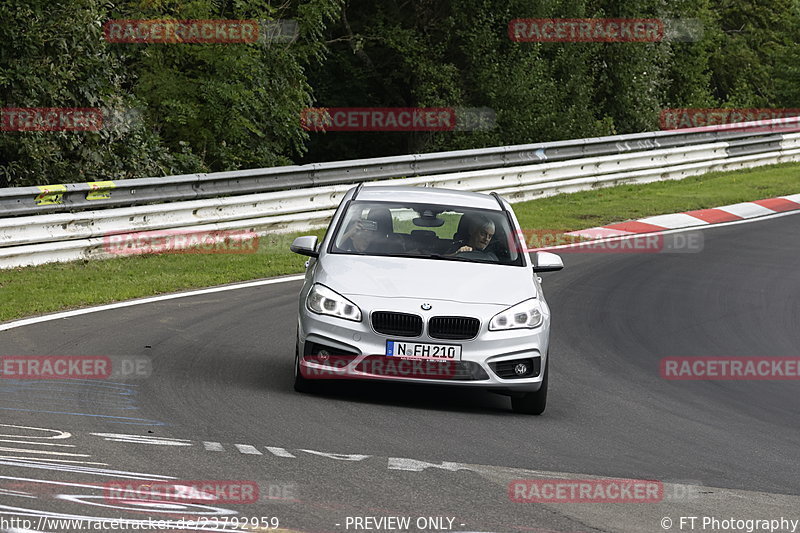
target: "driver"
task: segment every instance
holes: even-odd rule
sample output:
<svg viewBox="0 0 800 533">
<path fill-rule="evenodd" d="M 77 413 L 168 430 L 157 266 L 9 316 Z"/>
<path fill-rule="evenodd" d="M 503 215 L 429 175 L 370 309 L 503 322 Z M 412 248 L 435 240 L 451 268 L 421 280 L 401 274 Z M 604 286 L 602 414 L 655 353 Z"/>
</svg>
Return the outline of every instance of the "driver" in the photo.
<svg viewBox="0 0 800 533">
<path fill-rule="evenodd" d="M 457 249 L 454 253 L 475 252 L 480 252 L 495 261 L 498 260 L 494 253 L 485 251 L 485 249 L 493 239 L 495 232 L 495 225 L 493 221 L 485 217 L 481 216 L 472 221 L 469 227 L 468 238 L 465 245 Z"/>
</svg>

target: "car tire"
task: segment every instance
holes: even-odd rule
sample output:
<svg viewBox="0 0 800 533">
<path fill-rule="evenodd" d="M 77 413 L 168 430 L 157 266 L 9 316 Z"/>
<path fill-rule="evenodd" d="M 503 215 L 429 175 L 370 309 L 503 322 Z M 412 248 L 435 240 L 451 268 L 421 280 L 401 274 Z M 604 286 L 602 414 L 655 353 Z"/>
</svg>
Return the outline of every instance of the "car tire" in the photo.
<svg viewBox="0 0 800 533">
<path fill-rule="evenodd" d="M 299 338 L 296 342 L 294 372 L 294 391 L 302 393 L 309 393 L 313 392 L 315 388 L 313 383 L 302 375 L 300 368 L 299 349 Z"/>
<path fill-rule="evenodd" d="M 516 396 L 511 396 L 512 409 L 515 413 L 535 415 L 541 415 L 544 411 L 546 407 L 548 386 L 549 366 L 549 354 L 548 354 L 544 372 L 544 377 L 540 389 L 535 392 L 531 392 Z"/>
</svg>

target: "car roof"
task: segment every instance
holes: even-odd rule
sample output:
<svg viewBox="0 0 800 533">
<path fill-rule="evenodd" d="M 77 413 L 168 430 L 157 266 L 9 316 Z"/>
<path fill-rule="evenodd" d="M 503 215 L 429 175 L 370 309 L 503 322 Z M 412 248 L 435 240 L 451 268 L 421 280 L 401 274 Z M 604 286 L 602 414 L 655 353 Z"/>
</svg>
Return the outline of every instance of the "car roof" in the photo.
<svg viewBox="0 0 800 533">
<path fill-rule="evenodd" d="M 358 193 L 356 200 L 361 201 L 378 201 L 408 203 L 425 203 L 501 211 L 500 203 L 493 197 L 486 194 L 431 187 L 401 186 L 372 186 L 364 185 Z"/>
</svg>

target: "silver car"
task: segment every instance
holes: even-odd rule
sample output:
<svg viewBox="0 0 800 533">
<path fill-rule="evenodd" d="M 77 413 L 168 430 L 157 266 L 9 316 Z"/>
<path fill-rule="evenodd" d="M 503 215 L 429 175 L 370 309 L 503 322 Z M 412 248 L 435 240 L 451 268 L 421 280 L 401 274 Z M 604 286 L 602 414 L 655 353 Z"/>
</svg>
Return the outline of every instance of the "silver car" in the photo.
<svg viewBox="0 0 800 533">
<path fill-rule="evenodd" d="M 360 185 L 346 193 L 321 244 L 315 236 L 297 237 L 290 250 L 310 257 L 300 298 L 295 360 L 295 390 L 309 393 L 321 379 L 369 379 L 479 387 L 510 396 L 514 412 L 540 414 L 545 410 L 548 378 L 550 312 L 536 272 L 559 270 L 564 267 L 558 255 L 539 251 L 531 258 L 525 249 L 521 229 L 509 203 L 495 193 L 489 195 L 434 188 L 369 186 Z"/>
</svg>

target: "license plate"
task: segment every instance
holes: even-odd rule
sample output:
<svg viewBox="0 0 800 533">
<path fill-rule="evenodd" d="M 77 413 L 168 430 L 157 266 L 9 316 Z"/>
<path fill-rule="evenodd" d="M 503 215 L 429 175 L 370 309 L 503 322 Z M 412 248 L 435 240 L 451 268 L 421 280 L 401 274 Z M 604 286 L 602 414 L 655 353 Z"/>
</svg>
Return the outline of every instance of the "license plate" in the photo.
<svg viewBox="0 0 800 533">
<path fill-rule="evenodd" d="M 386 355 L 418 359 L 456 361 L 461 360 L 461 345 L 451 345 L 420 343 L 388 340 L 386 348 Z"/>
</svg>

